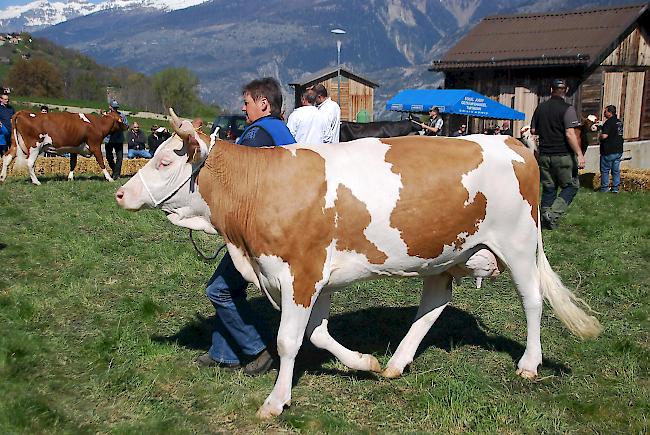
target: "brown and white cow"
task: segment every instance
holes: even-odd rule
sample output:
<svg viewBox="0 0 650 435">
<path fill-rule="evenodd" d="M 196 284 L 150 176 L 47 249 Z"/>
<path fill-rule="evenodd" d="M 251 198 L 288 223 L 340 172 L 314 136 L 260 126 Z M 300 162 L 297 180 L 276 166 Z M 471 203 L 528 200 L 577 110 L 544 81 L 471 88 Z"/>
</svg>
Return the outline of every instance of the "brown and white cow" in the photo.
<svg viewBox="0 0 650 435">
<path fill-rule="evenodd" d="M 77 159 L 76 153 L 88 157 L 94 155 L 107 181 L 113 181 L 105 167 L 104 161 L 101 150 L 102 141 L 105 136 L 118 130 L 127 128 L 118 114 L 111 112 L 100 115 L 64 112 L 42 113 L 34 113 L 24 110 L 16 113 L 12 118 L 12 145 L 8 151 L 3 157 L 3 166 L 0 175 L 0 183 L 6 179 L 9 165 L 14 157 L 18 164 L 27 164 L 32 184 L 40 185 L 34 171 L 34 166 L 39 154 L 46 151 L 59 154 L 72 153 L 68 179 L 72 180 Z"/>
<path fill-rule="evenodd" d="M 273 305 L 282 309 L 277 345 L 281 365 L 274 389 L 257 412 L 261 418 L 279 415 L 290 402 L 294 361 L 305 334 L 318 347 L 329 350 L 344 364 L 353 369 L 380 372 L 391 379 L 400 375 L 413 358 L 421 340 L 450 301 L 453 275 L 468 274 L 480 277 L 493 275 L 498 265 L 509 268 L 524 306 L 528 332 L 525 352 L 518 363 L 518 375 L 534 378 L 542 361 L 540 330 L 543 299 L 548 300 L 555 312 L 571 331 L 582 337 L 595 337 L 601 330 L 598 320 L 579 309 L 576 299 L 550 267 L 543 250 L 538 210 L 539 174 L 533 154 L 511 137 L 474 135 L 457 138 L 411 136 L 386 139 L 367 138 L 341 144 L 252 148 L 210 138 L 194 130 L 187 120 L 173 126 L 177 133 L 160 147 L 155 156 L 133 178 L 116 192 L 117 203 L 127 210 L 160 207 L 174 224 L 223 236 L 235 265 L 245 278 L 263 290 Z M 423 279 L 422 299 L 415 321 L 383 371 L 375 357 L 345 348 L 327 333 L 331 292 L 359 280 L 389 277 L 418 277 Z"/>
</svg>

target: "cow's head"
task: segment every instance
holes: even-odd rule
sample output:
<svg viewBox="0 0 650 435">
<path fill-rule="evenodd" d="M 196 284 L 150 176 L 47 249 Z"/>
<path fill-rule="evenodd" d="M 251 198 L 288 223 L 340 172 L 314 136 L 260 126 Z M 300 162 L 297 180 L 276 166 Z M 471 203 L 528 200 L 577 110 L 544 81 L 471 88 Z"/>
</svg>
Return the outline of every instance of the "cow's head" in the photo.
<svg viewBox="0 0 650 435">
<path fill-rule="evenodd" d="M 128 126 L 123 120 L 119 113 L 114 111 L 108 111 L 110 112 L 105 112 L 101 115 L 109 118 L 112 120 L 112 124 L 110 125 L 109 134 L 122 130 L 127 130 Z"/>
<path fill-rule="evenodd" d="M 125 185 L 118 189 L 115 195 L 118 205 L 128 210 L 136 211 L 145 208 L 161 208 L 167 215 L 169 220 L 174 224 L 211 233 L 215 232 L 209 221 L 209 208 L 200 196 L 196 182 L 196 175 L 207 157 L 210 145 L 206 136 L 196 131 L 190 121 L 179 119 L 171 108 L 170 110 L 171 119 L 170 123 L 176 133 L 160 145 L 155 154 Z"/>
</svg>

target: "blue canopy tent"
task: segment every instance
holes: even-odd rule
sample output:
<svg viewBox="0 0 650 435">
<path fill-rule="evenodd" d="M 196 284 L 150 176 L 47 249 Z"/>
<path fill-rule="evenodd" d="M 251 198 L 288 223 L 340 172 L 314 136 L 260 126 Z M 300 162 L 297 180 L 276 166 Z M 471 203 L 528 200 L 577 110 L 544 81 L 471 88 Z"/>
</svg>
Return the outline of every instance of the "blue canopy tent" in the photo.
<svg viewBox="0 0 650 435">
<path fill-rule="evenodd" d="M 472 90 L 463 89 L 430 90 L 414 89 L 401 91 L 388 101 L 386 105 L 387 110 L 407 112 L 427 112 L 433 107 L 438 107 L 441 113 L 471 116 L 485 118 L 517 120 L 525 120 L 525 114 L 497 102 Z"/>
</svg>

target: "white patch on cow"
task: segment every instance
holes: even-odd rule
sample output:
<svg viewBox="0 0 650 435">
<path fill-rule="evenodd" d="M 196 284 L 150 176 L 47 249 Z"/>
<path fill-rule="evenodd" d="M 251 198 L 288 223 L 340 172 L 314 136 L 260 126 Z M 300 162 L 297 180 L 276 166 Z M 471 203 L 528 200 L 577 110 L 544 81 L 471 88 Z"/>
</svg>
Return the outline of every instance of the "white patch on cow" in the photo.
<svg viewBox="0 0 650 435">
<path fill-rule="evenodd" d="M 465 205 L 469 205 L 474 200 L 477 193 L 482 192 L 487 201 L 485 218 L 477 232 L 471 236 L 467 236 L 465 243 L 471 246 L 490 240 L 490 246 L 500 258 L 503 247 L 508 246 L 509 240 L 490 238 L 488 234 L 505 234 L 516 232 L 525 240 L 536 241 L 537 228 L 532 216 L 531 206 L 523 197 L 519 189 L 519 182 L 514 171 L 513 162 L 524 163 L 524 159 L 504 142 L 507 136 L 470 135 L 463 138 L 474 142 L 481 146 L 483 155 L 483 161 L 479 166 L 462 177 L 462 183 L 469 193 L 469 199 Z"/>
<path fill-rule="evenodd" d="M 91 121 L 86 117 L 84 113 L 78 113 L 79 116 L 82 121 L 89 123 L 91 123 Z"/>
<path fill-rule="evenodd" d="M 385 158 L 390 146 L 375 138 L 365 138 L 349 142 L 336 144 L 293 146 L 287 147 L 293 154 L 298 148 L 311 149 L 325 159 L 325 175 L 327 183 L 327 191 L 325 197 L 325 208 L 333 208 L 337 197 L 337 190 L 340 184 L 347 187 L 358 200 L 365 204 L 371 218 L 370 225 L 363 231 L 367 239 L 388 256 L 387 265 L 394 259 L 401 258 L 407 255 L 407 247 L 398 230 L 390 226 L 390 217 L 400 197 L 399 193 L 402 186 L 401 176 L 391 171 L 392 165 Z"/>
<path fill-rule="evenodd" d="M 101 170 L 104 176 L 107 181 L 112 182 L 114 181 L 112 177 L 111 177 L 108 172 L 105 168 Z"/>
<path fill-rule="evenodd" d="M 29 116 L 31 117 L 35 117 L 37 116 L 33 113 L 30 113 Z"/>
<path fill-rule="evenodd" d="M 293 300 L 293 285 L 294 279 L 290 269 L 290 265 L 280 257 L 273 255 L 263 255 L 256 259 L 259 269 L 259 283 L 260 287 L 271 301 L 276 301 L 280 300 L 281 290 L 283 285 L 290 285 L 291 289 L 284 289 L 289 291 Z"/>
<path fill-rule="evenodd" d="M 69 181 L 73 181 L 74 179 L 74 172 L 72 171 L 70 171 L 67 178 Z"/>
</svg>

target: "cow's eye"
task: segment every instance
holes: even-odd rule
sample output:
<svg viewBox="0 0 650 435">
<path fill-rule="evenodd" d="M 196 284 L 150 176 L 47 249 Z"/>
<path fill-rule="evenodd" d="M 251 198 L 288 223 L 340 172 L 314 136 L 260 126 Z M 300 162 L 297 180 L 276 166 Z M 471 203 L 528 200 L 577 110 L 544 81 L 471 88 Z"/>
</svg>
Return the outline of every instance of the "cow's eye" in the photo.
<svg viewBox="0 0 650 435">
<path fill-rule="evenodd" d="M 170 159 L 162 158 L 159 163 L 159 164 L 158 168 L 165 167 L 169 166 L 172 162 Z"/>
</svg>

